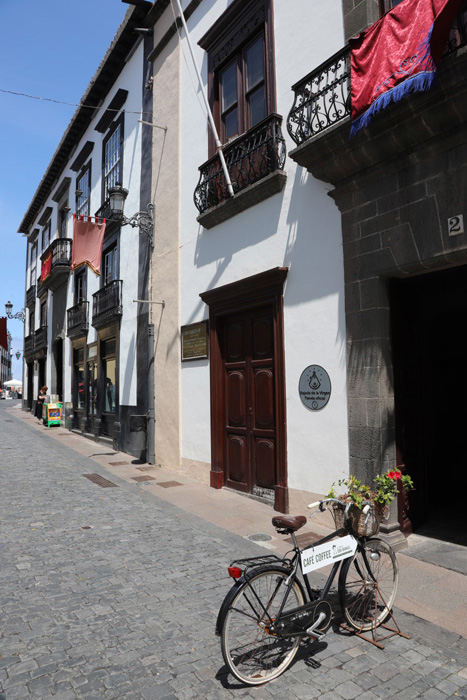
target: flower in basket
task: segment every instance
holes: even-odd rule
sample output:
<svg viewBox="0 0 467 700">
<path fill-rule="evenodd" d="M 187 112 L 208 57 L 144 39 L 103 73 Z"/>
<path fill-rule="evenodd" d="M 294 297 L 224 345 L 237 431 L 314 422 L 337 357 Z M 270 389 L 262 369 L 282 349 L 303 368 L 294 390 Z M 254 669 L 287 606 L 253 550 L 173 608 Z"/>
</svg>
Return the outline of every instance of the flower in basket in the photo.
<svg viewBox="0 0 467 700">
<path fill-rule="evenodd" d="M 400 469 L 389 470 L 384 474 L 375 477 L 373 488 L 365 484 L 360 480 L 351 474 L 348 479 L 342 479 L 338 481 L 338 486 L 346 492 L 338 497 L 335 490 L 335 484 L 332 484 L 328 497 L 339 498 L 342 502 L 351 501 L 357 508 L 362 509 L 365 504 L 369 503 L 375 506 L 377 510 L 386 511 L 389 506 L 396 496 L 398 491 L 399 482 L 406 491 L 412 490 L 414 488 L 412 480 L 409 475 L 403 475 Z"/>
</svg>

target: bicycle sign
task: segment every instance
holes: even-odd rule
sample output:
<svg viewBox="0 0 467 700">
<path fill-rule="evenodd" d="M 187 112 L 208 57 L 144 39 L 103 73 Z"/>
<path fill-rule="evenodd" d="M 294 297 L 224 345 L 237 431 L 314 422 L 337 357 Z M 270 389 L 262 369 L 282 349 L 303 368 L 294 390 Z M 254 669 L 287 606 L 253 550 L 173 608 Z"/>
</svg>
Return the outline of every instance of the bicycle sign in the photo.
<svg viewBox="0 0 467 700">
<path fill-rule="evenodd" d="M 351 535 L 346 536 L 314 547 L 309 547 L 301 552 L 301 560 L 303 575 L 310 572 L 350 557 L 355 553 L 357 546 L 357 540 Z"/>
</svg>

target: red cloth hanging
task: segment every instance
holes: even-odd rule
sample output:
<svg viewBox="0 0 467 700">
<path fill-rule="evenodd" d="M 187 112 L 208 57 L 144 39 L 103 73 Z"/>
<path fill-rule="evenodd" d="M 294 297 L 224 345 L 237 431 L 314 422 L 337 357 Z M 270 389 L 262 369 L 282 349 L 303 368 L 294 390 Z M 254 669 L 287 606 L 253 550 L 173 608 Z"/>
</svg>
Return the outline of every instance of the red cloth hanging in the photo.
<svg viewBox="0 0 467 700">
<path fill-rule="evenodd" d="M 368 125 L 372 117 L 391 102 L 397 102 L 409 93 L 430 89 L 434 81 L 437 67 L 456 15 L 465 0 L 404 0 L 362 34 L 350 40 L 351 54 L 352 137 L 360 129 Z"/>
<path fill-rule="evenodd" d="M 71 268 L 72 271 L 83 264 L 87 264 L 96 274 L 100 275 L 100 269 L 102 249 L 106 225 L 105 219 L 101 224 L 97 219 L 93 222 L 90 216 L 87 221 L 82 216 L 78 220 L 74 214 L 73 227 L 73 238 Z"/>
<path fill-rule="evenodd" d="M 50 251 L 47 255 L 42 262 L 41 274 L 40 278 L 41 282 L 42 282 L 50 275 L 52 266 L 52 251 Z"/>
</svg>

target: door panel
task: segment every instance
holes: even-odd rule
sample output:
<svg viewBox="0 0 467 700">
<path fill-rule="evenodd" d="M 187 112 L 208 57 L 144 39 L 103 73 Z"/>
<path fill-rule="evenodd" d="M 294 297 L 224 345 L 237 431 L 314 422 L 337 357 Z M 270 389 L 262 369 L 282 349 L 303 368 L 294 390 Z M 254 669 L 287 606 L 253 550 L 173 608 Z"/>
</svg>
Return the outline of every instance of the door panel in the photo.
<svg viewBox="0 0 467 700">
<path fill-rule="evenodd" d="M 224 474 L 227 485 L 239 490 L 256 493 L 263 489 L 273 490 L 276 482 L 275 410 L 274 405 L 274 330 L 272 310 L 263 308 L 224 318 L 223 339 L 225 412 L 224 424 L 225 454 Z"/>
</svg>

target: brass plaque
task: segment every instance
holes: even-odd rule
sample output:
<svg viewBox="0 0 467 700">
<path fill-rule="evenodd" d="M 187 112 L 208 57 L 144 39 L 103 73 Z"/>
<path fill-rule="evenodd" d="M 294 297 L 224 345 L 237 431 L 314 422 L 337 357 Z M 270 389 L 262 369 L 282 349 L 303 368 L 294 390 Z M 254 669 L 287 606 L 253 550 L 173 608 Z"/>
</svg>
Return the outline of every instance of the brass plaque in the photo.
<svg viewBox="0 0 467 700">
<path fill-rule="evenodd" d="M 198 323 L 187 325 L 181 327 L 181 357 L 182 361 L 207 358 L 208 356 L 208 324 L 206 320 Z"/>
</svg>

